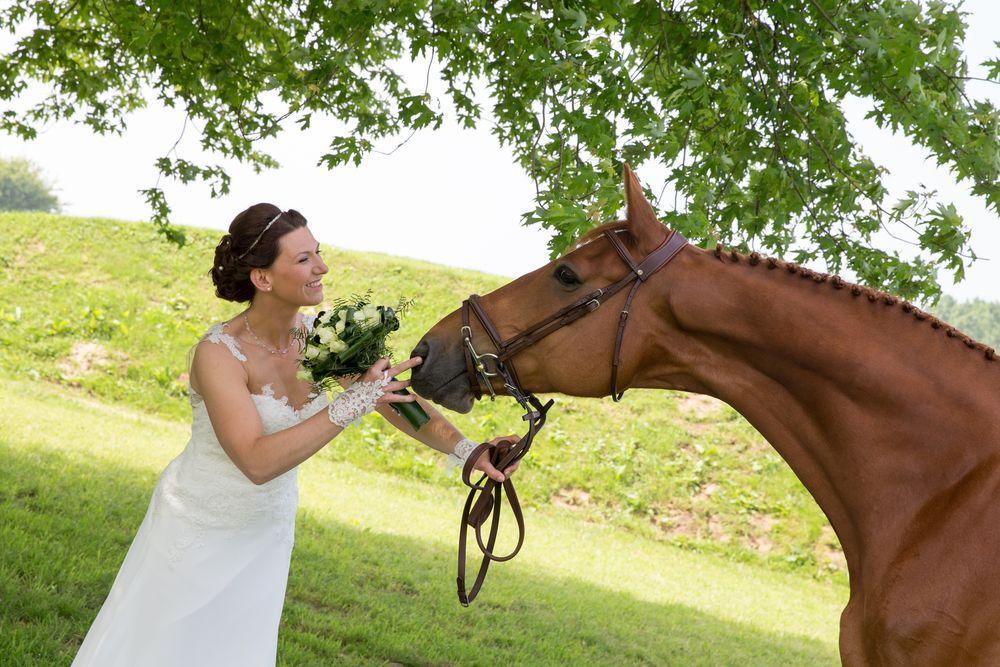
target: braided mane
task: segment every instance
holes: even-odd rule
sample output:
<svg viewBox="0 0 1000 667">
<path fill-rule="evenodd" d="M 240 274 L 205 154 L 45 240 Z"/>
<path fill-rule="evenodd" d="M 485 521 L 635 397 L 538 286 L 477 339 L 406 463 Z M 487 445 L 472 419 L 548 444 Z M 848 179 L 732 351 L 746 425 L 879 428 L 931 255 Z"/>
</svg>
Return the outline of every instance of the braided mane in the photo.
<svg viewBox="0 0 1000 667">
<path fill-rule="evenodd" d="M 719 261 L 737 263 L 745 261 L 751 266 L 757 266 L 763 263 L 768 270 L 780 269 L 791 275 L 797 275 L 804 279 L 811 280 L 816 283 L 827 283 L 837 290 L 847 290 L 853 298 L 864 297 L 871 303 L 879 302 L 888 307 L 898 306 L 906 313 L 910 313 L 918 321 L 927 321 L 932 329 L 942 331 L 950 338 L 955 338 L 964 343 L 967 348 L 982 352 L 987 360 L 994 361 L 998 358 L 994 349 L 973 339 L 959 330 L 908 302 L 890 294 L 866 286 L 850 283 L 838 276 L 815 271 L 792 263 L 770 257 L 763 256 L 756 252 L 745 255 L 738 252 L 734 248 L 727 251 L 720 242 L 715 248 L 714 255 Z"/>
<path fill-rule="evenodd" d="M 817 283 L 827 283 L 837 290 L 847 290 L 853 298 L 863 297 L 872 303 L 880 303 L 888 307 L 898 306 L 906 313 L 912 314 L 916 320 L 929 323 L 932 329 L 942 331 L 950 338 L 958 339 L 968 348 L 983 353 L 988 361 L 997 361 L 997 353 L 992 347 L 977 341 L 961 331 L 910 303 L 890 294 L 865 286 L 847 282 L 837 275 L 828 274 L 812 270 L 793 263 L 765 256 L 755 252 L 745 255 L 733 249 L 727 251 L 722 244 L 718 243 L 714 251 L 714 256 L 722 262 L 739 263 L 743 260 L 751 266 L 763 265 L 770 270 L 780 269 L 791 275 L 797 275 Z M 628 222 L 619 220 L 603 224 L 588 231 L 571 244 L 560 257 L 596 239 L 606 231 L 629 231 Z"/>
</svg>

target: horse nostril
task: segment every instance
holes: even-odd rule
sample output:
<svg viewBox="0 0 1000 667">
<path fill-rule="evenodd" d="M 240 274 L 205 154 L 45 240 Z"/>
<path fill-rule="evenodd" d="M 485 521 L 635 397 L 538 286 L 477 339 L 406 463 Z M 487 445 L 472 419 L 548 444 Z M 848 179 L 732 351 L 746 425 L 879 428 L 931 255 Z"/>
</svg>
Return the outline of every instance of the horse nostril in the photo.
<svg viewBox="0 0 1000 667">
<path fill-rule="evenodd" d="M 423 360 L 421 364 L 413 368 L 413 373 L 417 373 L 423 368 L 427 366 L 429 360 L 430 346 L 429 342 L 425 339 L 422 339 L 410 353 L 410 357 L 419 357 Z"/>
</svg>

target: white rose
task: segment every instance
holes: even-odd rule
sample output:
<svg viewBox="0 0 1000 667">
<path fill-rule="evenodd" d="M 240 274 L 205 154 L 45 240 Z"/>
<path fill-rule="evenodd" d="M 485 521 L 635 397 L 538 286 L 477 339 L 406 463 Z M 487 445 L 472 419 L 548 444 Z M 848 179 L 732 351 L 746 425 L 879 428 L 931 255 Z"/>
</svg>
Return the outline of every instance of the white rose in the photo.
<svg viewBox="0 0 1000 667">
<path fill-rule="evenodd" d="M 336 334 L 338 334 L 338 335 L 343 332 L 346 324 L 344 321 L 338 321 L 335 325 L 334 329 Z"/>
<path fill-rule="evenodd" d="M 320 351 L 316 346 L 311 346 L 306 349 L 305 355 L 306 359 L 314 359 L 320 356 Z"/>
<path fill-rule="evenodd" d="M 381 316 L 376 306 L 369 304 L 354 313 L 354 317 L 355 321 L 364 326 L 377 325 L 380 321 Z"/>
<path fill-rule="evenodd" d="M 332 319 L 334 315 L 334 311 L 330 310 L 324 313 L 317 321 L 321 324 L 326 324 Z"/>
<path fill-rule="evenodd" d="M 308 381 L 312 381 L 312 377 L 309 371 L 304 369 L 300 369 L 296 374 L 297 379 Z"/>
<path fill-rule="evenodd" d="M 338 339 L 336 333 L 327 327 L 325 327 L 318 330 L 317 334 L 322 344 L 329 346 L 332 343 L 330 342 Z"/>
<path fill-rule="evenodd" d="M 338 338 L 334 338 L 334 340 L 330 342 L 329 347 L 330 351 L 336 354 L 341 352 L 347 349 L 347 344 L 342 341 Z"/>
</svg>

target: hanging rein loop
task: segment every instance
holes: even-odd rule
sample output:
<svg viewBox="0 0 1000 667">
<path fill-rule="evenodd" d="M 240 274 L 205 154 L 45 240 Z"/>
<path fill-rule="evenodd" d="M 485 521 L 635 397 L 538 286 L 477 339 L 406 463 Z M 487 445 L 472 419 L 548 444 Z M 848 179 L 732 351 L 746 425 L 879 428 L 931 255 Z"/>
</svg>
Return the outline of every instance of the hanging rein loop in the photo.
<svg viewBox="0 0 1000 667">
<path fill-rule="evenodd" d="M 471 452 L 463 468 L 462 475 L 463 482 L 470 488 L 463 510 L 460 528 L 458 556 L 457 591 L 462 606 L 468 606 L 478 595 L 486 576 L 491 561 L 502 562 L 512 559 L 520 550 L 524 542 L 525 528 L 522 510 L 512 481 L 508 476 L 502 484 L 483 474 L 475 484 L 471 479 L 474 473 L 475 463 L 484 452 L 489 452 L 490 461 L 495 468 L 502 471 L 517 462 L 527 453 L 534 438 L 545 422 L 547 413 L 553 404 L 551 399 L 543 405 L 532 395 L 531 406 L 523 418 L 530 423 L 528 434 L 516 443 L 509 440 L 501 440 L 497 444 L 483 443 Z M 500 556 L 494 553 L 504 492 L 507 497 L 518 528 L 516 545 L 508 554 Z M 467 592 L 465 582 L 467 533 L 470 525 L 474 530 L 478 547 L 483 555 L 478 572 L 471 587 Z M 489 518 L 490 527 L 484 543 L 483 526 Z"/>
<path fill-rule="evenodd" d="M 463 511 L 460 532 L 457 585 L 459 601 L 467 607 L 479 593 L 491 561 L 503 562 L 512 559 L 523 545 L 525 529 L 523 515 L 513 484 L 509 478 L 500 484 L 484 474 L 475 484 L 471 480 L 475 464 L 481 455 L 488 450 L 492 466 L 501 471 L 521 460 L 530 448 L 534 438 L 544 425 L 547 413 L 553 404 L 551 399 L 544 404 L 530 392 L 524 390 L 511 360 L 516 354 L 557 330 L 598 309 L 602 304 L 627 286 L 632 285 L 619 318 L 611 369 L 611 396 L 617 403 L 625 393 L 617 389 L 617 379 L 622 342 L 632 301 L 640 285 L 677 255 L 688 242 L 679 232 L 672 231 L 661 245 L 640 262 L 635 262 L 614 231 L 605 231 L 604 235 L 631 271 L 619 281 L 590 293 L 504 342 L 475 293 L 463 302 L 461 334 L 467 374 L 473 394 L 478 399 L 484 396 L 483 385 L 493 401 L 496 396 L 492 379 L 500 377 L 505 389 L 526 410 L 522 418 L 529 426 L 527 434 L 516 443 L 504 440 L 497 444 L 483 443 L 471 452 L 463 469 L 462 480 L 470 489 Z M 498 556 L 494 553 L 504 492 L 505 492 L 519 530 L 516 545 L 508 555 Z M 469 526 L 474 529 L 478 546 L 484 556 L 471 590 L 465 588 L 466 545 Z M 475 315 L 495 348 L 495 353 L 482 353 L 477 350 L 472 341 L 471 314 Z M 483 526 L 487 521 L 491 524 L 484 542 Z"/>
</svg>

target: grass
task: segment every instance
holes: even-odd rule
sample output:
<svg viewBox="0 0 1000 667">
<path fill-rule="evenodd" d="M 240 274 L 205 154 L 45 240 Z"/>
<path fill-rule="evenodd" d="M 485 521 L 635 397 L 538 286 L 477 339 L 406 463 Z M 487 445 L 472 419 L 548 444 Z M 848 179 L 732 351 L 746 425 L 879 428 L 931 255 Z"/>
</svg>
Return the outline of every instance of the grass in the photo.
<svg viewBox="0 0 1000 667">
<path fill-rule="evenodd" d="M 845 587 L 753 563 L 736 563 L 720 556 L 694 553 L 607 523 L 588 522 L 555 508 L 529 509 L 527 545 L 515 561 L 494 567 L 483 593 L 471 609 L 460 608 L 454 595 L 455 541 L 462 494 L 441 485 L 321 456 L 300 467 L 301 501 L 288 594 L 280 631 L 279 665 L 355 664 L 705 664 L 804 665 L 835 664 L 838 617 L 847 595 Z M 183 421 L 91 399 L 47 383 L 6 378 L 0 385 L 0 643 L 5 665 L 68 664 L 103 600 L 145 511 L 158 473 L 184 447 L 190 427 Z"/>
<path fill-rule="evenodd" d="M 582 520 L 625 528 L 640 536 L 701 553 L 717 554 L 738 562 L 763 563 L 777 570 L 798 572 L 823 581 L 847 582 L 839 545 L 821 511 L 784 462 L 748 423 L 729 407 L 673 392 L 634 390 L 620 403 L 557 396 L 548 424 L 522 468 L 519 494 L 526 506 L 553 507 Z M 211 324 L 233 317 L 243 306 L 216 299 L 207 274 L 220 232 L 189 228 L 190 244 L 180 250 L 159 240 L 150 224 L 38 214 L 0 214 L 0 373 L 59 386 L 65 392 L 172 420 L 189 420 L 186 383 L 187 353 Z M 324 282 L 329 298 L 372 289 L 376 298 L 393 304 L 400 295 L 418 298 L 394 340 L 400 356 L 412 348 L 421 334 L 471 292 L 485 293 L 505 282 L 503 278 L 401 258 L 323 247 L 330 269 Z M 437 455 L 405 438 L 375 416 L 322 452 L 322 459 L 433 484 L 444 495 L 457 496 L 460 484 L 440 471 Z M 513 401 L 481 402 L 468 416 L 445 412 L 470 437 L 483 439 L 518 428 L 520 416 Z"/>
</svg>

